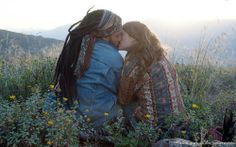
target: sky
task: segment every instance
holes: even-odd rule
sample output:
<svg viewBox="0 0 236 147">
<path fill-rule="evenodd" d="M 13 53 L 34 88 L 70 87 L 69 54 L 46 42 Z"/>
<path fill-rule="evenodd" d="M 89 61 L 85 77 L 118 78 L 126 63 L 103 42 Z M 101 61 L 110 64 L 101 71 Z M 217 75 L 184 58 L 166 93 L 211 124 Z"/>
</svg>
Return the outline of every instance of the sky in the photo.
<svg viewBox="0 0 236 147">
<path fill-rule="evenodd" d="M 82 19 L 85 14 L 90 7 L 95 6 L 92 10 L 101 9 L 108 9 L 114 12 L 120 16 L 124 22 L 135 20 L 141 21 L 144 20 L 159 21 L 163 21 L 167 23 L 185 23 L 190 21 L 209 20 L 236 19 L 236 0 L 0 0 L 0 29 L 17 30 L 35 30 L 39 29 L 44 30 L 49 30 L 63 25 L 70 24 L 74 23 Z"/>
</svg>

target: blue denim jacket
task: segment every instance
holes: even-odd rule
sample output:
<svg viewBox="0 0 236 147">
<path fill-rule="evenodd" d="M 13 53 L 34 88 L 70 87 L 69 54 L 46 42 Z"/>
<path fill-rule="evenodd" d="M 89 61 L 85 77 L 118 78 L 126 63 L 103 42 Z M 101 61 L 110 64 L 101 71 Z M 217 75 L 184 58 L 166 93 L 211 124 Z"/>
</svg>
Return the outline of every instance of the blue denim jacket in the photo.
<svg viewBox="0 0 236 147">
<path fill-rule="evenodd" d="M 118 88 L 119 84 L 120 76 L 123 64 L 123 57 L 119 54 L 118 49 L 108 42 L 103 40 L 97 39 L 95 43 L 90 61 L 90 64 L 88 69 L 79 80 L 76 81 L 76 85 L 77 93 L 79 99 L 79 103 L 77 107 L 77 115 L 82 115 L 90 119 L 94 126 L 99 126 L 115 117 L 120 109 L 119 105 L 117 103 Z M 108 114 L 108 116 L 105 116 L 104 113 Z M 50 97 L 48 101 L 50 104 Z M 49 106 L 44 106 L 47 107 Z"/>
</svg>

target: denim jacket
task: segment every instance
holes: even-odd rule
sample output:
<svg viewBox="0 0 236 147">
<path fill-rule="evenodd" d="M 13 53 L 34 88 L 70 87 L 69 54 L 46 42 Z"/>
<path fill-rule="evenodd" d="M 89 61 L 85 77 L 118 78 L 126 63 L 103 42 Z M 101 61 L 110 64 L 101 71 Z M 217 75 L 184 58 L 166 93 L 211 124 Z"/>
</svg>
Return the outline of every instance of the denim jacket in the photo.
<svg viewBox="0 0 236 147">
<path fill-rule="evenodd" d="M 120 108 L 117 102 L 118 89 L 120 77 L 121 72 L 123 64 L 123 57 L 119 54 L 118 49 L 108 42 L 103 40 L 97 39 L 94 46 L 88 70 L 83 74 L 81 78 L 76 81 L 76 85 L 77 95 L 79 100 L 79 104 L 77 106 L 77 116 L 83 115 L 87 120 L 91 120 L 91 122 L 95 127 L 99 126 L 108 121 L 116 117 Z M 50 102 L 50 97 L 46 101 Z"/>
</svg>

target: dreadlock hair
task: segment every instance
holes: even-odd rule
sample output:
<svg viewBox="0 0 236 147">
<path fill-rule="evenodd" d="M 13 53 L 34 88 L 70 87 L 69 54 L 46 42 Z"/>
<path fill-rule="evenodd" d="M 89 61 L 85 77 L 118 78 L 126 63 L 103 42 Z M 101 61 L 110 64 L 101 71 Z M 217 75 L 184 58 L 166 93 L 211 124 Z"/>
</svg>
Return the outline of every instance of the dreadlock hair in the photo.
<svg viewBox="0 0 236 147">
<path fill-rule="evenodd" d="M 68 103 L 69 107 L 73 102 L 74 97 L 75 99 L 76 93 L 76 89 L 75 85 L 76 79 L 77 78 L 74 74 L 74 72 L 78 58 L 80 51 L 82 39 L 83 39 L 84 35 L 90 34 L 97 31 L 96 30 L 102 17 L 104 10 L 96 10 L 92 12 L 87 12 L 87 14 L 81 21 L 77 22 L 70 27 L 68 31 L 69 32 L 65 40 L 63 48 L 58 60 L 57 63 L 54 75 L 53 82 L 55 83 L 59 83 L 59 84 L 61 91 L 61 97 L 65 97 L 69 98 Z"/>
</svg>

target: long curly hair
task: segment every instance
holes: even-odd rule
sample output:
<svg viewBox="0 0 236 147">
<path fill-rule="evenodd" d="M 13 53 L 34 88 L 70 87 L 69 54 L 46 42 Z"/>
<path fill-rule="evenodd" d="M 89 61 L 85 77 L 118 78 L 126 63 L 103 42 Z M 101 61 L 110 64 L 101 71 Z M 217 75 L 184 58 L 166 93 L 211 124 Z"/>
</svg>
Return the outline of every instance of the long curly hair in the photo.
<svg viewBox="0 0 236 147">
<path fill-rule="evenodd" d="M 154 61 L 158 62 L 159 61 L 165 56 L 165 51 L 161 44 L 159 40 L 149 29 L 146 25 L 140 22 L 136 21 L 132 21 L 132 22 L 125 23 L 123 26 L 124 31 L 126 32 L 133 38 L 137 41 L 137 43 L 131 47 L 131 48 L 127 55 L 127 60 L 133 61 L 137 61 L 138 65 L 138 77 L 142 77 L 145 72 L 147 69 L 153 62 Z"/>
</svg>

